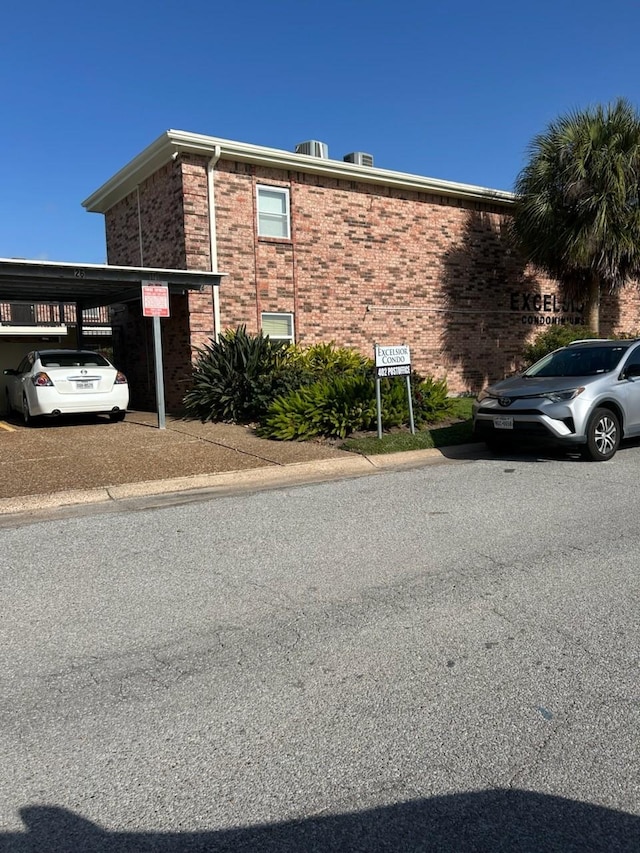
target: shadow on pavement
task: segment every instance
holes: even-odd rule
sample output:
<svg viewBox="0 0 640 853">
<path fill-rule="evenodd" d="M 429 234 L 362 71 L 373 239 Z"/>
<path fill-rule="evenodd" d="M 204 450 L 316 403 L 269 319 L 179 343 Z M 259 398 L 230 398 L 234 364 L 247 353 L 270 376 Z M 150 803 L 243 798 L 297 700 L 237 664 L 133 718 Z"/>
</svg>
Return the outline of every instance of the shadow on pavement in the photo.
<svg viewBox="0 0 640 853">
<path fill-rule="evenodd" d="M 23 808 L 20 813 L 26 827 L 24 832 L 0 833 L 0 853 L 151 853 L 194 853 L 199 850 L 220 853 L 348 853 L 455 853 L 503 853 L 507 851 L 530 853 L 636 853 L 640 848 L 640 817 L 591 804 L 525 791 L 499 790 L 446 796 L 406 802 L 355 813 L 316 817 L 283 823 L 214 831 L 174 833 L 146 832 L 110 832 L 65 809 L 39 806 Z"/>
<path fill-rule="evenodd" d="M 531 463 L 540 463 L 561 461 L 588 464 L 583 458 L 579 447 L 570 448 L 541 441 L 537 442 L 533 441 L 519 443 L 505 441 L 504 445 L 497 449 L 489 449 L 484 442 L 457 446 L 439 448 L 442 455 L 446 458 L 456 459 L 461 457 L 479 459 L 491 459 L 508 462 L 517 461 Z M 624 451 L 640 448 L 640 438 L 631 438 L 623 440 L 617 453 L 624 455 Z"/>
</svg>

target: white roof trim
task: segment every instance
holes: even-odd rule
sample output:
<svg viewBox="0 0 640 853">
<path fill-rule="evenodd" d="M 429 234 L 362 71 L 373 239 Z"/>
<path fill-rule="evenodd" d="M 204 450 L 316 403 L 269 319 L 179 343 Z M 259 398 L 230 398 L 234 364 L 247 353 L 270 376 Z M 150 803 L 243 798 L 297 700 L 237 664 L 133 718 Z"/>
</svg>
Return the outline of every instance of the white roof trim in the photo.
<svg viewBox="0 0 640 853">
<path fill-rule="evenodd" d="M 400 172 L 357 165 L 338 160 L 316 158 L 306 155 L 177 130 L 168 130 L 152 143 L 86 199 L 81 203 L 88 211 L 104 213 L 134 190 L 141 183 L 172 159 L 175 154 L 185 153 L 249 163 L 270 167 L 328 176 L 334 178 L 391 187 L 406 190 L 493 203 L 509 206 L 514 202 L 514 193 L 413 175 Z"/>
<path fill-rule="evenodd" d="M 32 326 L 21 326 L 4 324 L 0 323 L 0 336 L 66 336 L 68 331 L 67 326 L 63 325 L 40 326 L 36 325 Z"/>
</svg>

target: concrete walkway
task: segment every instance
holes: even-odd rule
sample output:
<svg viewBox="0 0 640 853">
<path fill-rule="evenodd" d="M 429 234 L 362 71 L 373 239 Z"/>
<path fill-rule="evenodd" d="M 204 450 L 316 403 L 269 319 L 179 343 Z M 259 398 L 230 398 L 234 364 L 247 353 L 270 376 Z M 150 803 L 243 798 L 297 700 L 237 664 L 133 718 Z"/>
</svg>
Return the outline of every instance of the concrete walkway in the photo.
<svg viewBox="0 0 640 853">
<path fill-rule="evenodd" d="M 0 515 L 27 513 L 77 504 L 89 504 L 196 490 L 223 492 L 276 487 L 288 483 L 302 483 L 364 475 L 399 466 L 413 466 L 446 459 L 462 459 L 479 454 L 479 445 L 366 457 L 344 451 L 327 443 L 270 441 L 258 438 L 250 427 L 226 424 L 206 424 L 167 416 L 166 430 L 157 430 L 157 417 L 152 413 L 132 412 L 123 423 L 112 424 L 106 419 L 87 418 L 82 420 L 47 421 L 35 428 L 26 428 L 13 421 L 0 422 Z"/>
</svg>

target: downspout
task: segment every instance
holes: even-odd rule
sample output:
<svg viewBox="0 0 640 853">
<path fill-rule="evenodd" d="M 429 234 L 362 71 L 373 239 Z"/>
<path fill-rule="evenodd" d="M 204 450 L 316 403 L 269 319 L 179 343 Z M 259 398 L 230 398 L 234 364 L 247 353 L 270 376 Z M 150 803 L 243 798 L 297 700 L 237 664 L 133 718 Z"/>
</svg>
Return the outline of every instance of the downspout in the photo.
<svg viewBox="0 0 640 853">
<path fill-rule="evenodd" d="M 142 228 L 141 213 L 140 200 L 139 185 L 136 186 L 137 210 L 138 231 L 139 245 L 139 254 L 140 256 L 139 261 L 140 267 L 144 267 L 143 247 Z"/>
<path fill-rule="evenodd" d="M 154 383 L 151 371 L 151 364 L 148 337 L 147 334 L 147 325 L 144 321 L 142 325 L 144 336 L 144 348 L 146 356 L 146 362 L 147 394 L 151 394 L 151 390 Z M 144 267 L 143 243 L 143 237 L 141 213 L 139 183 L 136 187 L 137 212 L 139 247 L 139 263 L 140 267 Z"/>
<path fill-rule="evenodd" d="M 218 260 L 214 182 L 214 175 L 215 167 L 221 156 L 221 146 L 215 145 L 213 155 L 209 160 L 207 166 L 208 215 L 209 223 L 210 253 L 210 266 L 212 272 L 218 272 Z M 213 286 L 213 309 L 214 331 L 214 341 L 218 340 L 221 330 L 219 280 Z"/>
</svg>

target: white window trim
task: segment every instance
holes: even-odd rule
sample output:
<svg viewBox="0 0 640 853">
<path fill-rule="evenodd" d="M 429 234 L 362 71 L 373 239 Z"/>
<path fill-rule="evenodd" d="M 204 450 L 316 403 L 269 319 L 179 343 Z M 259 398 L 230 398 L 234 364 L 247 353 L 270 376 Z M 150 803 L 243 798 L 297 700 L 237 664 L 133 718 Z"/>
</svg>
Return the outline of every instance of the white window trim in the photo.
<svg viewBox="0 0 640 853">
<path fill-rule="evenodd" d="M 269 338 L 272 340 L 281 340 L 288 341 L 291 343 L 295 343 L 295 335 L 294 314 L 287 312 L 261 312 L 261 327 L 263 330 L 264 324 L 264 318 L 267 317 L 279 317 L 277 318 L 285 317 L 289 319 L 289 324 L 291 331 L 291 335 L 273 335 L 269 334 Z"/>
<path fill-rule="evenodd" d="M 256 187 L 256 201 L 257 229 L 258 237 L 270 239 L 282 239 L 291 240 L 291 222 L 290 199 L 290 193 L 289 188 L 275 185 L 270 185 L 258 184 Z M 260 219 L 261 215 L 260 204 L 260 190 L 272 192 L 282 193 L 285 199 L 285 212 L 284 216 L 286 224 L 286 235 L 280 237 L 261 233 L 260 228 Z"/>
</svg>

